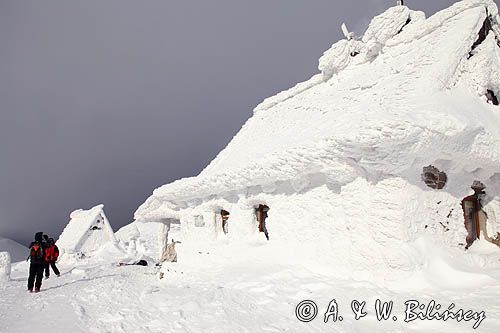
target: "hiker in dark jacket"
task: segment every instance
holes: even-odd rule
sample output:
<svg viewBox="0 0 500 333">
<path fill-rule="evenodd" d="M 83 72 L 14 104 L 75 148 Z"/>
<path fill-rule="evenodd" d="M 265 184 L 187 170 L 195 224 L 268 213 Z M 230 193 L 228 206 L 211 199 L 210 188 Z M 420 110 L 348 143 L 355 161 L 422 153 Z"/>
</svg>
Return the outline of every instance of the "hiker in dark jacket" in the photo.
<svg viewBox="0 0 500 333">
<path fill-rule="evenodd" d="M 43 239 L 43 232 L 39 232 L 35 234 L 35 240 L 30 244 L 29 251 L 29 255 L 30 265 L 28 281 L 28 291 L 33 292 L 33 287 L 35 288 L 35 292 L 39 292 L 42 284 L 43 275 L 46 264 L 44 257 L 44 253 L 46 245 Z"/>
<path fill-rule="evenodd" d="M 60 273 L 56 265 L 56 262 L 58 258 L 59 254 L 59 250 L 55 243 L 54 239 L 53 238 L 49 238 L 48 240 L 47 247 L 45 250 L 45 254 L 44 258 L 46 263 L 45 270 L 45 278 L 48 279 L 50 275 L 50 267 L 52 267 L 52 269 L 56 275 L 56 276 L 60 276 Z"/>
</svg>

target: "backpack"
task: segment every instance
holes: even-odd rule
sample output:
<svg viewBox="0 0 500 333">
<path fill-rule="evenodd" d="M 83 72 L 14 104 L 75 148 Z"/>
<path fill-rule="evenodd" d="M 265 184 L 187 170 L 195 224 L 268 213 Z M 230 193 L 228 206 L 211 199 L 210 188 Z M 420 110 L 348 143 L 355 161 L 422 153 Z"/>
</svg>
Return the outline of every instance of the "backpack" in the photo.
<svg viewBox="0 0 500 333">
<path fill-rule="evenodd" d="M 45 252 L 45 256 L 44 260 L 47 262 L 50 262 L 56 260 L 54 259 L 58 259 L 55 256 L 55 245 L 53 245 L 46 248 Z"/>
<path fill-rule="evenodd" d="M 31 245 L 30 250 L 29 248 L 30 253 L 29 257 L 32 259 L 42 259 L 44 255 L 44 252 L 42 247 L 40 243 L 36 242 Z"/>
</svg>

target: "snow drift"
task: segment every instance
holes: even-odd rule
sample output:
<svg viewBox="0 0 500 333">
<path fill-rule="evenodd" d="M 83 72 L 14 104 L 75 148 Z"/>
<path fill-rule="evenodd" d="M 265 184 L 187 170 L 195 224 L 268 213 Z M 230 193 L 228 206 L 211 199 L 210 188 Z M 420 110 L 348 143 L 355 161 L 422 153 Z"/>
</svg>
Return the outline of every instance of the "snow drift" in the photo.
<svg viewBox="0 0 500 333">
<path fill-rule="evenodd" d="M 465 238 L 460 200 L 470 193 L 470 186 L 475 179 L 482 181 L 491 197 L 490 207 L 500 216 L 500 111 L 493 98 L 500 95 L 499 19 L 497 6 L 490 0 L 470 0 L 459 2 L 427 19 L 423 13 L 413 11 L 404 6 L 394 7 L 374 18 L 363 36 L 337 42 L 320 58 L 320 72 L 309 80 L 264 101 L 224 150 L 196 177 L 182 179 L 156 189 L 134 215 L 137 221 L 161 222 L 166 219 L 181 220 L 186 250 L 193 251 L 221 238 L 217 212 L 222 208 L 231 212 L 230 233 L 222 239 L 231 244 L 243 241 L 261 240 L 254 211 L 260 203 L 270 207 L 267 227 L 272 238 L 261 255 L 267 260 L 306 264 L 316 267 L 330 267 L 339 273 L 355 277 L 392 276 L 419 268 L 415 243 L 420 237 L 455 252 L 462 248 Z M 445 172 L 448 180 L 442 190 L 429 189 L 421 179 L 422 169 L 429 164 Z"/>
</svg>

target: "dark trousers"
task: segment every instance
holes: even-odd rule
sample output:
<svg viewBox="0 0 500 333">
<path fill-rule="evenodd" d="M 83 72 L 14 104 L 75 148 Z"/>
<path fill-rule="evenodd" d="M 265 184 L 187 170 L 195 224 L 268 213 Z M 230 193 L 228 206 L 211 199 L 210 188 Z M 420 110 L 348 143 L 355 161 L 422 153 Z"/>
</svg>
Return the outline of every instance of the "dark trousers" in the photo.
<svg viewBox="0 0 500 333">
<path fill-rule="evenodd" d="M 55 274 L 58 276 L 61 274 L 56 266 L 55 261 L 54 261 L 46 264 L 45 269 L 45 276 L 48 277 L 50 276 L 50 267 L 51 267 Z"/>
<path fill-rule="evenodd" d="M 267 240 L 269 240 L 269 236 L 266 225 L 265 220 L 264 220 L 262 224 L 262 228 L 264 233 Z"/>
<path fill-rule="evenodd" d="M 40 289 L 40 288 L 42 284 L 43 277 L 43 273 L 45 268 L 45 263 L 37 263 L 31 262 L 29 271 L 28 284 L 28 289 L 33 291 L 33 287 Z"/>
</svg>

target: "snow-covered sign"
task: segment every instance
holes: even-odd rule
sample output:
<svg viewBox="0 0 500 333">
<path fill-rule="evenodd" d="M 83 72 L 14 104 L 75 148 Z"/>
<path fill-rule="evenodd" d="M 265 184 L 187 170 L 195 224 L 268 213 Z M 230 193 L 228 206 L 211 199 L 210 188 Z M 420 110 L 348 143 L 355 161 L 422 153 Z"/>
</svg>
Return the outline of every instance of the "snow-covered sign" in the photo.
<svg viewBox="0 0 500 333">
<path fill-rule="evenodd" d="M 85 255 L 97 250 L 105 244 L 109 242 L 116 242 L 114 233 L 106 216 L 103 209 L 104 206 L 102 204 L 87 210 L 76 210 L 70 214 L 70 221 L 60 236 L 57 242 L 59 249 L 66 253 L 79 253 Z"/>
</svg>

